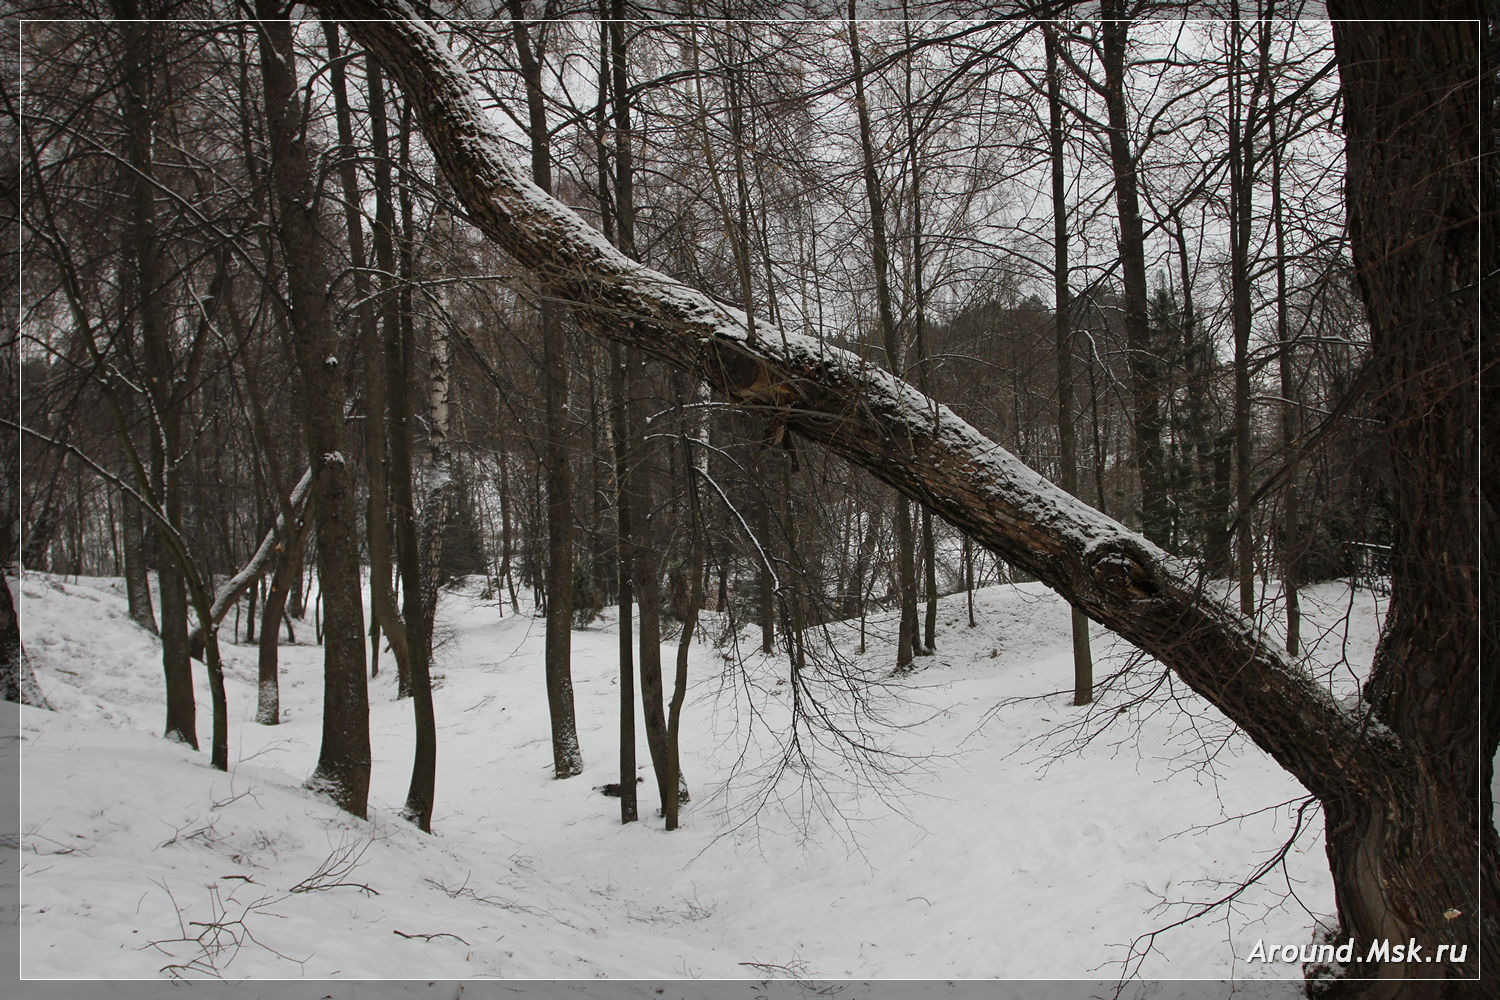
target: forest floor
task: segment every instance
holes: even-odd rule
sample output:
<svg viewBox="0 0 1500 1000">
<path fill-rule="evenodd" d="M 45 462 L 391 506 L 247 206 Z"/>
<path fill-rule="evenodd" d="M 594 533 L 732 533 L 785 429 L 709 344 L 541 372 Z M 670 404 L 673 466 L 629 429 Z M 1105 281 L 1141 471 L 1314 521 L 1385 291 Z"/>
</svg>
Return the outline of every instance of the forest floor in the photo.
<svg viewBox="0 0 1500 1000">
<path fill-rule="evenodd" d="M 1072 707 L 1068 607 L 1039 584 L 978 590 L 971 629 L 962 593 L 942 600 L 936 653 L 908 677 L 891 678 L 890 618 L 871 619 L 868 654 L 858 655 L 858 624 L 828 626 L 825 648 L 793 695 L 785 653 L 763 657 L 742 632 L 739 663 L 711 615 L 693 652 L 681 742 L 691 795 L 679 832 L 664 832 L 640 722 L 641 822 L 622 827 L 618 802 L 596 789 L 618 779 L 617 627 L 610 618 L 574 632 L 573 673 L 585 773 L 553 781 L 542 665 L 543 621 L 481 599 L 477 584 L 444 594 L 435 699 L 440 742 L 433 836 L 401 820 L 413 744 L 411 702 L 397 701 L 389 654 L 371 685 L 373 769 L 369 820 L 356 820 L 301 788 L 319 753 L 322 651 L 300 644 L 281 648 L 283 725 L 255 725 L 255 647 L 226 642 L 232 768 L 226 775 L 208 767 L 209 693 L 197 666 L 200 752 L 158 738 L 163 716 L 159 644 L 127 618 L 119 580 L 27 577 L 18 586 L 26 647 L 54 711 L 21 710 L 21 838 L 2 853 L 4 878 L 21 877 L 22 975 L 43 978 L 215 978 L 801 980 L 1239 979 L 1276 981 L 1269 995 L 1298 996 L 1299 965 L 1246 961 L 1256 943 L 1304 945 L 1334 907 L 1317 812 L 1299 786 L 1190 691 L 1147 659 L 1102 688 L 1094 707 Z M 1369 664 L 1382 608 L 1369 592 L 1325 583 L 1303 595 L 1317 668 L 1342 695 Z M 1283 862 L 1226 906 L 1149 939 L 1266 866 L 1291 841 Z M 1095 629 L 1096 677 L 1122 669 L 1130 650 Z M 841 736 L 804 717 L 790 739 L 794 703 L 838 725 Z M 669 682 L 676 643 L 663 644 Z"/>
</svg>

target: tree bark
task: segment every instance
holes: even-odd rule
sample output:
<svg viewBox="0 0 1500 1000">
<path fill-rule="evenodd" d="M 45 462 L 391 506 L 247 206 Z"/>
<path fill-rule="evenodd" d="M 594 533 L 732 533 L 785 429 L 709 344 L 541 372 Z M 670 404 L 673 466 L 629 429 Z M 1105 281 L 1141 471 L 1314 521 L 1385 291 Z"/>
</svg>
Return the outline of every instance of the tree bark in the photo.
<svg viewBox="0 0 1500 1000">
<path fill-rule="evenodd" d="M 1125 13 L 1125 0 L 1104 0 L 1102 34 L 1109 144 L 1119 225 L 1119 251 L 1124 290 L 1124 324 L 1126 337 L 1131 408 L 1132 441 L 1141 485 L 1141 532 L 1158 545 L 1165 542 L 1170 526 L 1170 516 L 1164 492 L 1164 460 L 1161 439 L 1158 374 L 1149 324 L 1147 276 L 1143 227 L 1139 204 L 1137 168 L 1131 138 L 1125 83 L 1129 23 Z"/>
<path fill-rule="evenodd" d="M 1056 28 L 1051 23 L 1043 23 L 1043 33 L 1046 58 L 1049 117 L 1049 137 L 1054 229 L 1055 344 L 1058 384 L 1059 485 L 1070 494 L 1077 496 L 1076 437 L 1074 424 L 1072 303 L 1069 282 L 1069 263 L 1064 142 Z M 1072 643 L 1074 658 L 1074 705 L 1086 705 L 1093 701 L 1093 668 L 1087 617 L 1075 605 L 1071 613 Z"/>
<path fill-rule="evenodd" d="M 50 710 L 51 706 L 37 683 L 31 664 L 25 653 L 19 630 L 19 624 L 7 578 L 4 573 L 0 573 L 0 698 L 15 703 Z"/>
<path fill-rule="evenodd" d="M 1473 166 L 1432 137 L 1445 136 L 1460 151 L 1477 146 L 1473 75 L 1478 43 L 1472 24 L 1372 22 L 1337 26 L 1336 35 L 1346 86 L 1351 225 L 1390 399 L 1393 435 L 1410 435 L 1410 481 L 1402 484 L 1403 535 L 1392 614 L 1366 698 L 1351 705 L 1335 701 L 1317 681 L 1291 664 L 1278 644 L 1198 587 L 1187 570 L 1150 542 L 1049 483 L 949 411 L 846 351 L 788 332 L 748 341 L 744 316 L 620 254 L 574 214 L 534 189 L 504 151 L 464 73 L 439 39 L 401 0 L 327 0 L 322 9 L 353 19 L 350 29 L 397 74 L 414 100 L 439 163 L 482 231 L 533 271 L 549 293 L 574 300 L 581 325 L 705 380 L 731 400 L 789 407 L 788 428 L 868 469 L 1009 561 L 1049 584 L 1099 622 L 1162 661 L 1320 799 L 1329 812 L 1329 848 L 1343 922 L 1360 940 L 1409 930 L 1431 955 L 1439 944 L 1469 945 L 1464 962 L 1446 966 L 1378 962 L 1359 971 L 1395 982 L 1414 973 L 1477 977 L 1479 942 L 1500 951 L 1500 924 L 1479 921 L 1480 892 L 1492 915 L 1500 910 L 1500 853 L 1484 794 L 1500 728 L 1500 699 L 1490 697 L 1482 720 L 1472 693 L 1479 682 L 1494 696 L 1493 679 L 1479 675 L 1477 608 L 1477 501 L 1472 400 L 1476 347 Z M 1395 985 L 1388 996 L 1486 995 L 1474 982 Z M 1448 377 L 1435 382 L 1405 374 L 1431 357 Z M 1411 192 L 1393 219 L 1389 191 Z M 1456 439 L 1460 474 L 1448 478 Z"/>
<path fill-rule="evenodd" d="M 330 281 L 321 247 L 313 179 L 302 134 L 290 24 L 278 0 L 258 0 L 261 62 L 279 230 L 287 265 L 293 350 L 301 378 L 304 431 L 314 477 L 312 494 L 324 648 L 324 705 L 319 759 L 306 787 L 328 794 L 338 806 L 359 817 L 366 816 L 370 766 L 370 746 L 358 527 L 353 480 L 345 448 L 343 402 L 345 395 L 328 292 Z"/>
<path fill-rule="evenodd" d="M 124 577 L 127 599 L 128 616 L 137 624 L 154 635 L 159 634 L 152 602 L 145 555 L 146 533 L 141 512 L 127 499 L 122 499 L 120 508 Z"/>
<path fill-rule="evenodd" d="M 849 39 L 855 87 L 855 102 L 859 128 L 865 190 L 869 208 L 878 313 L 888 370 L 898 379 L 902 378 L 904 352 L 898 334 L 890 293 L 888 251 L 883 197 L 875 164 L 874 144 L 866 100 L 855 10 L 855 0 L 849 0 Z M 896 668 L 898 672 L 910 669 L 920 640 L 917 618 L 917 579 L 914 538 L 909 498 L 898 492 L 895 515 L 898 589 L 900 608 Z"/>
<path fill-rule="evenodd" d="M 150 475 L 148 495 L 155 499 L 170 526 L 179 530 L 183 521 L 180 476 L 177 464 L 181 434 L 181 401 L 177 399 L 177 374 L 171 346 L 164 268 L 156 229 L 152 118 L 149 103 L 153 57 L 151 50 L 153 27 L 136 19 L 141 15 L 134 0 L 120 0 L 118 12 L 125 22 L 124 98 L 121 105 L 128 133 L 126 154 L 130 167 L 130 230 L 135 271 L 134 288 L 139 297 L 144 372 L 153 419 L 149 435 Z M 171 546 L 158 543 L 158 587 L 166 708 L 165 737 L 197 748 L 196 715 L 188 637 L 188 606 L 184 578 L 185 570 Z"/>
<path fill-rule="evenodd" d="M 1478 975 L 1477 951 L 1500 955 L 1500 844 L 1495 836 L 1489 792 L 1500 717 L 1494 671 L 1481 671 L 1478 593 L 1480 516 L 1478 372 L 1484 360 L 1478 335 L 1478 176 L 1469 157 L 1479 138 L 1479 4 L 1436 0 L 1414 6 L 1344 0 L 1331 5 L 1335 47 L 1340 68 L 1347 150 L 1345 189 L 1350 238 L 1361 292 L 1366 305 L 1389 447 L 1394 509 L 1391 606 L 1364 697 L 1406 751 L 1400 768 L 1384 781 L 1326 801 L 1328 844 L 1343 934 L 1363 943 L 1383 938 L 1473 944 L 1467 963 L 1382 965 L 1384 983 L 1363 995 L 1383 997 L 1492 996 L 1482 985 L 1412 981 Z"/>
<path fill-rule="evenodd" d="M 309 519 L 304 515 L 288 533 L 263 604 L 261 630 L 258 646 L 258 678 L 256 723 L 263 725 L 276 725 L 280 723 L 279 689 L 279 633 L 290 593 L 292 581 L 300 578 L 304 550 L 309 529 Z"/>
<path fill-rule="evenodd" d="M 571 669 L 571 638 L 574 604 L 573 527 L 573 493 L 568 443 L 570 417 L 565 335 L 556 306 L 545 299 L 539 306 L 544 407 L 543 459 L 546 472 L 548 544 L 545 674 L 552 737 L 554 777 L 562 780 L 582 773 L 583 763 L 576 727 Z M 552 158 L 542 78 L 543 40 L 537 39 L 534 49 L 521 0 L 510 0 L 514 41 L 526 86 L 532 181 L 549 196 L 552 189 Z"/>
</svg>

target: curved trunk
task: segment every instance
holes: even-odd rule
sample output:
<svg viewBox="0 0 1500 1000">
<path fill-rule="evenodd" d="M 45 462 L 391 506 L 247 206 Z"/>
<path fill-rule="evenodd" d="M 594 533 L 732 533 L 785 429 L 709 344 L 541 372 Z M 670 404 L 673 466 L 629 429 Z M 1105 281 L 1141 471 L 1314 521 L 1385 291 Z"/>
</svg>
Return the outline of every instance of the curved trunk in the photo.
<svg viewBox="0 0 1500 1000">
<path fill-rule="evenodd" d="M 1347 931 L 1364 936 L 1391 913 L 1431 956 L 1439 945 L 1468 945 L 1461 963 L 1423 967 L 1451 981 L 1395 986 L 1390 996 L 1486 995 L 1477 978 L 1480 943 L 1500 954 L 1497 888 L 1497 848 L 1486 797 L 1500 720 L 1493 675 L 1480 676 L 1476 601 L 1478 493 L 1473 402 L 1477 365 L 1474 165 L 1452 151 L 1475 148 L 1477 38 L 1473 23 L 1372 21 L 1337 25 L 1338 56 L 1345 75 L 1350 220 L 1394 430 L 1405 465 L 1398 470 L 1399 558 L 1394 569 L 1393 608 L 1365 700 L 1344 705 L 1288 660 L 1279 645 L 1197 586 L 1191 574 L 1154 545 L 1049 483 L 946 409 L 852 354 L 789 332 L 749 339 L 744 315 L 620 254 L 577 216 L 532 187 L 504 150 L 463 72 L 438 37 L 401 0 L 324 0 L 321 9 L 352 18 L 351 29 L 400 79 L 418 108 L 430 145 L 477 226 L 534 273 L 546 293 L 572 300 L 581 325 L 701 378 L 733 401 L 787 408 L 787 427 L 860 465 L 1020 568 L 1046 582 L 1096 620 L 1159 659 L 1325 803 L 1334 825 L 1327 839 Z M 1411 967 L 1390 957 L 1358 970 L 1394 983 L 1411 974 Z M 1482 719 L 1472 693 L 1479 684 L 1487 695 Z M 1470 7 L 1434 4 L 1456 18 Z M 1391 191 L 1404 194 L 1399 212 L 1392 212 Z M 1480 892 L 1491 919 L 1479 921 Z"/>
</svg>

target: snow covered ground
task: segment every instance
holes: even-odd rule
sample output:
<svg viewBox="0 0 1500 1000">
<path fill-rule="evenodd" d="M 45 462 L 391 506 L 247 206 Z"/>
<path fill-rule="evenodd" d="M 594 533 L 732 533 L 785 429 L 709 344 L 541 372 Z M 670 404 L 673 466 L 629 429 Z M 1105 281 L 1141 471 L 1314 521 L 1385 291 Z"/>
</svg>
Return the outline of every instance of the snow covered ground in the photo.
<svg viewBox="0 0 1500 1000">
<path fill-rule="evenodd" d="M 226 775 L 207 766 L 208 692 L 199 667 L 200 753 L 159 739 L 163 715 L 159 653 L 152 637 L 128 621 L 119 580 L 28 577 L 19 584 L 24 640 L 54 712 L 21 710 L 21 839 L 0 852 L 0 878 L 21 880 L 21 968 L 27 978 L 157 978 L 443 980 L 480 978 L 681 980 L 623 985 L 643 996 L 682 995 L 687 980 L 985 980 L 1272 979 L 1258 995 L 1297 996 L 1297 965 L 1245 963 L 1254 943 L 1304 944 L 1333 905 L 1317 812 L 1309 808 L 1283 867 L 1205 918 L 1147 937 L 1227 893 L 1278 851 L 1296 830 L 1302 790 L 1193 694 L 1148 662 L 1105 690 L 1093 708 L 1073 708 L 1067 606 L 1039 585 L 991 587 L 976 594 L 978 627 L 969 629 L 962 594 L 943 600 L 937 654 L 907 679 L 890 679 L 889 620 L 872 620 L 869 654 L 849 627 L 829 626 L 845 668 L 872 683 L 817 680 L 796 696 L 805 707 L 814 697 L 873 757 L 815 728 L 799 731 L 803 757 L 785 754 L 793 694 L 784 658 L 696 645 L 684 725 L 684 772 L 694 792 L 679 832 L 663 832 L 644 742 L 640 745 L 642 822 L 621 827 L 617 802 L 595 789 L 617 778 L 616 628 L 610 620 L 576 632 L 573 672 L 586 773 L 563 783 L 552 780 L 539 618 L 498 612 L 471 587 L 445 595 L 436 705 L 440 744 L 433 837 L 400 820 L 412 753 L 411 703 L 396 701 L 389 670 L 371 683 L 373 772 L 370 819 L 357 821 L 300 788 L 318 755 L 321 651 L 310 645 L 282 647 L 282 726 L 254 724 L 255 649 L 226 643 L 233 765 Z M 1316 652 L 1341 690 L 1369 663 L 1381 611 L 1369 593 L 1330 583 L 1304 595 Z M 1096 677 L 1118 671 L 1130 652 L 1096 630 Z M 950 982 L 925 984 L 930 995 L 980 996 Z M 1036 996 L 1035 984 L 1019 983 L 983 996 Z M 431 994 L 421 983 L 357 995 Z M 1202 995 L 1188 982 L 1162 995 Z M 577 983 L 557 995 L 592 995 Z"/>
</svg>

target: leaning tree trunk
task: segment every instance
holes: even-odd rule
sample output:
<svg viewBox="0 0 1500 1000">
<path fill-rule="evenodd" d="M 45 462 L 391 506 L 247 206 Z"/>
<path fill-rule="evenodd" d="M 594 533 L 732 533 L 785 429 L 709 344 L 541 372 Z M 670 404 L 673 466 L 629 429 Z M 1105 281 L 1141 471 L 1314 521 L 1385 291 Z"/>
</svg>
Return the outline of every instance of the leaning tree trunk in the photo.
<svg viewBox="0 0 1500 1000">
<path fill-rule="evenodd" d="M 159 633 L 152 604 L 146 561 L 146 530 L 141 512 L 122 493 L 121 515 L 124 579 L 127 598 L 127 614 L 131 620 L 154 635 Z"/>
<path fill-rule="evenodd" d="M 1460 151 L 1477 146 L 1473 75 L 1478 43 L 1472 25 L 1370 23 L 1339 26 L 1339 56 L 1346 75 L 1351 220 L 1397 435 L 1407 435 L 1410 481 L 1397 499 L 1407 519 L 1389 629 L 1379 649 L 1367 700 L 1343 704 L 1287 659 L 1279 644 L 1197 586 L 1189 572 L 1155 545 L 1054 486 L 949 411 L 846 351 L 787 331 L 748 340 L 745 315 L 623 256 L 573 213 L 531 185 L 488 120 L 472 83 L 441 40 L 402 0 L 322 0 L 321 9 L 349 18 L 351 31 L 395 73 L 418 109 L 429 144 L 476 225 L 533 272 L 546 293 L 573 301 L 581 325 L 702 379 L 733 401 L 787 408 L 787 427 L 870 471 L 1013 564 L 1045 581 L 1096 620 L 1155 657 L 1222 712 L 1325 804 L 1341 920 L 1358 940 L 1410 934 L 1432 956 L 1439 945 L 1467 946 L 1462 963 L 1421 965 L 1424 975 L 1477 977 L 1479 945 L 1500 954 L 1500 845 L 1481 805 L 1500 726 L 1500 698 L 1490 697 L 1482 721 L 1473 694 L 1478 672 L 1475 542 L 1477 479 L 1472 448 L 1453 459 L 1452 441 L 1473 442 L 1475 213 L 1472 167 L 1433 137 L 1446 135 Z M 1378 960 L 1358 970 L 1390 983 L 1389 996 L 1486 995 L 1483 985 L 1403 983 L 1418 967 Z M 1410 379 L 1403 373 L 1417 366 L 1449 377 Z M 1403 87 L 1427 91 L 1406 105 Z M 1491 917 L 1478 921 L 1481 890 Z M 1407 199 L 1393 212 L 1391 190 Z"/>
</svg>

